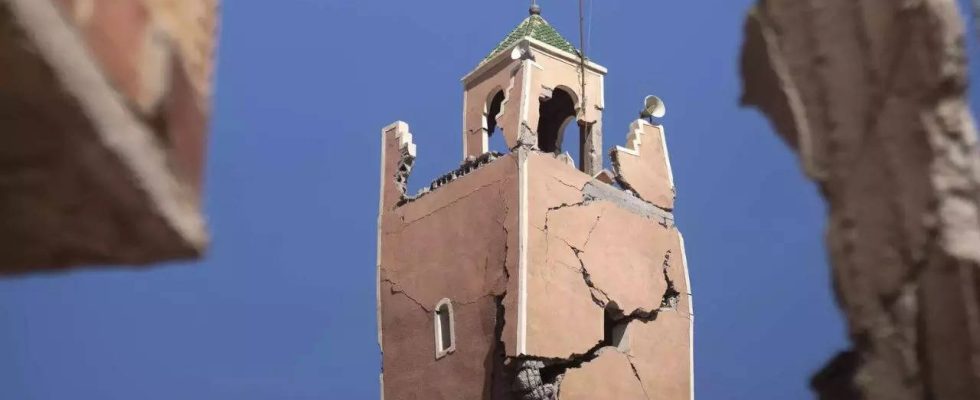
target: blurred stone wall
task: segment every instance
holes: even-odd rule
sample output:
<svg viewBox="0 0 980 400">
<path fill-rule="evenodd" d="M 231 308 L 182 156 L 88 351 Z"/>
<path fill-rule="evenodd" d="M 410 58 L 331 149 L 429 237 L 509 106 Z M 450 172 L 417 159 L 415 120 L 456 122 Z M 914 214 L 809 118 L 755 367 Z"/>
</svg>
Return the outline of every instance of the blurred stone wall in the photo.
<svg viewBox="0 0 980 400">
<path fill-rule="evenodd" d="M 835 357 L 811 382 L 823 399 L 980 399 L 980 172 L 976 126 L 967 104 L 967 62 L 964 21 L 955 0 L 760 0 L 747 17 L 742 55 L 743 104 L 759 108 L 799 156 L 804 172 L 819 185 L 830 209 L 827 237 L 836 294 L 849 326 L 853 348 Z"/>
<path fill-rule="evenodd" d="M 140 264 L 200 256 L 208 239 L 199 207 L 209 115 L 218 12 L 218 0 L 0 0 L 0 217 L 0 274 L 56 269 L 93 264 Z"/>
</svg>

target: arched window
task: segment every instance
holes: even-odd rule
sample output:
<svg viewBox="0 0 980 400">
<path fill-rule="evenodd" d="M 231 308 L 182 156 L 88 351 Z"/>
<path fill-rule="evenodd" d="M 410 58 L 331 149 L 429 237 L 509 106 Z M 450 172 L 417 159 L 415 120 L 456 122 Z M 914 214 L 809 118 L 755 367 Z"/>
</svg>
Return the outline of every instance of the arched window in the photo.
<svg viewBox="0 0 980 400">
<path fill-rule="evenodd" d="M 576 113 L 575 106 L 576 102 L 572 94 L 562 88 L 554 88 L 550 98 L 541 98 L 539 109 L 539 120 L 537 129 L 538 145 L 541 151 L 557 154 L 562 154 L 563 146 L 573 149 L 572 153 L 580 154 L 581 140 L 563 144 L 565 128 L 574 129 L 569 126 L 574 124 Z"/>
<path fill-rule="evenodd" d="M 505 153 L 509 151 L 506 141 L 502 133 L 498 127 L 498 118 L 501 112 L 505 96 L 503 91 L 498 89 L 489 99 L 485 109 L 484 115 L 487 138 L 487 150 L 496 152 Z"/>
<path fill-rule="evenodd" d="M 449 299 L 444 298 L 437 303 L 433 313 L 435 341 L 436 359 L 439 359 L 455 351 L 455 341 L 454 318 L 452 304 Z"/>
</svg>

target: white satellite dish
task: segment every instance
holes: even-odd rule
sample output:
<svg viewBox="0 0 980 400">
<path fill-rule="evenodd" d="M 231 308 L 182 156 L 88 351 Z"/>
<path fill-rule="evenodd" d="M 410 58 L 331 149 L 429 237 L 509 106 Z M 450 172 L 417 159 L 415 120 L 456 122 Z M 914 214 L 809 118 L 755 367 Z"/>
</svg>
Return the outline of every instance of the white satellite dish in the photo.
<svg viewBox="0 0 980 400">
<path fill-rule="evenodd" d="M 653 95 L 645 97 L 644 108 L 640 114 L 642 118 L 662 118 L 666 112 L 666 107 L 664 101 L 658 97 Z"/>
</svg>

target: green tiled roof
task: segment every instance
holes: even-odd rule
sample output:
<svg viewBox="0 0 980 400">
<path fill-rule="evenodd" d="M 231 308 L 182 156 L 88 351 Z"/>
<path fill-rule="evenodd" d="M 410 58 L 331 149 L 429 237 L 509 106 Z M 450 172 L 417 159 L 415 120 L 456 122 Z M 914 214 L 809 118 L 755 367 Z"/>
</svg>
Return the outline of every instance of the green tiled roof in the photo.
<svg viewBox="0 0 980 400">
<path fill-rule="evenodd" d="M 576 47 L 563 37 L 549 24 L 539 15 L 530 15 L 510 33 L 503 41 L 499 43 L 483 61 L 486 62 L 498 54 L 512 46 L 523 38 L 530 37 L 572 54 L 576 54 Z"/>
</svg>

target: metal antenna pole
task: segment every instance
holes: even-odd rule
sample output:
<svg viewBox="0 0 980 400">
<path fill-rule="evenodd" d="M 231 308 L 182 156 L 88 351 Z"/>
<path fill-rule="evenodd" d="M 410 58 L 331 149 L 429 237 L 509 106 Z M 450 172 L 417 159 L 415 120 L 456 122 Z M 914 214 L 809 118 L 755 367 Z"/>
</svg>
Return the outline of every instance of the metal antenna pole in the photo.
<svg viewBox="0 0 980 400">
<path fill-rule="evenodd" d="M 586 74 L 586 52 L 585 31 L 584 0 L 579 0 L 579 19 L 580 41 L 580 68 L 581 98 L 578 122 L 579 128 L 579 169 L 584 172 L 595 173 L 591 171 L 586 171 L 587 167 L 592 168 L 592 162 L 587 163 L 588 152 L 587 148 L 589 143 L 591 142 L 589 125 L 586 120 L 587 116 Z"/>
</svg>

